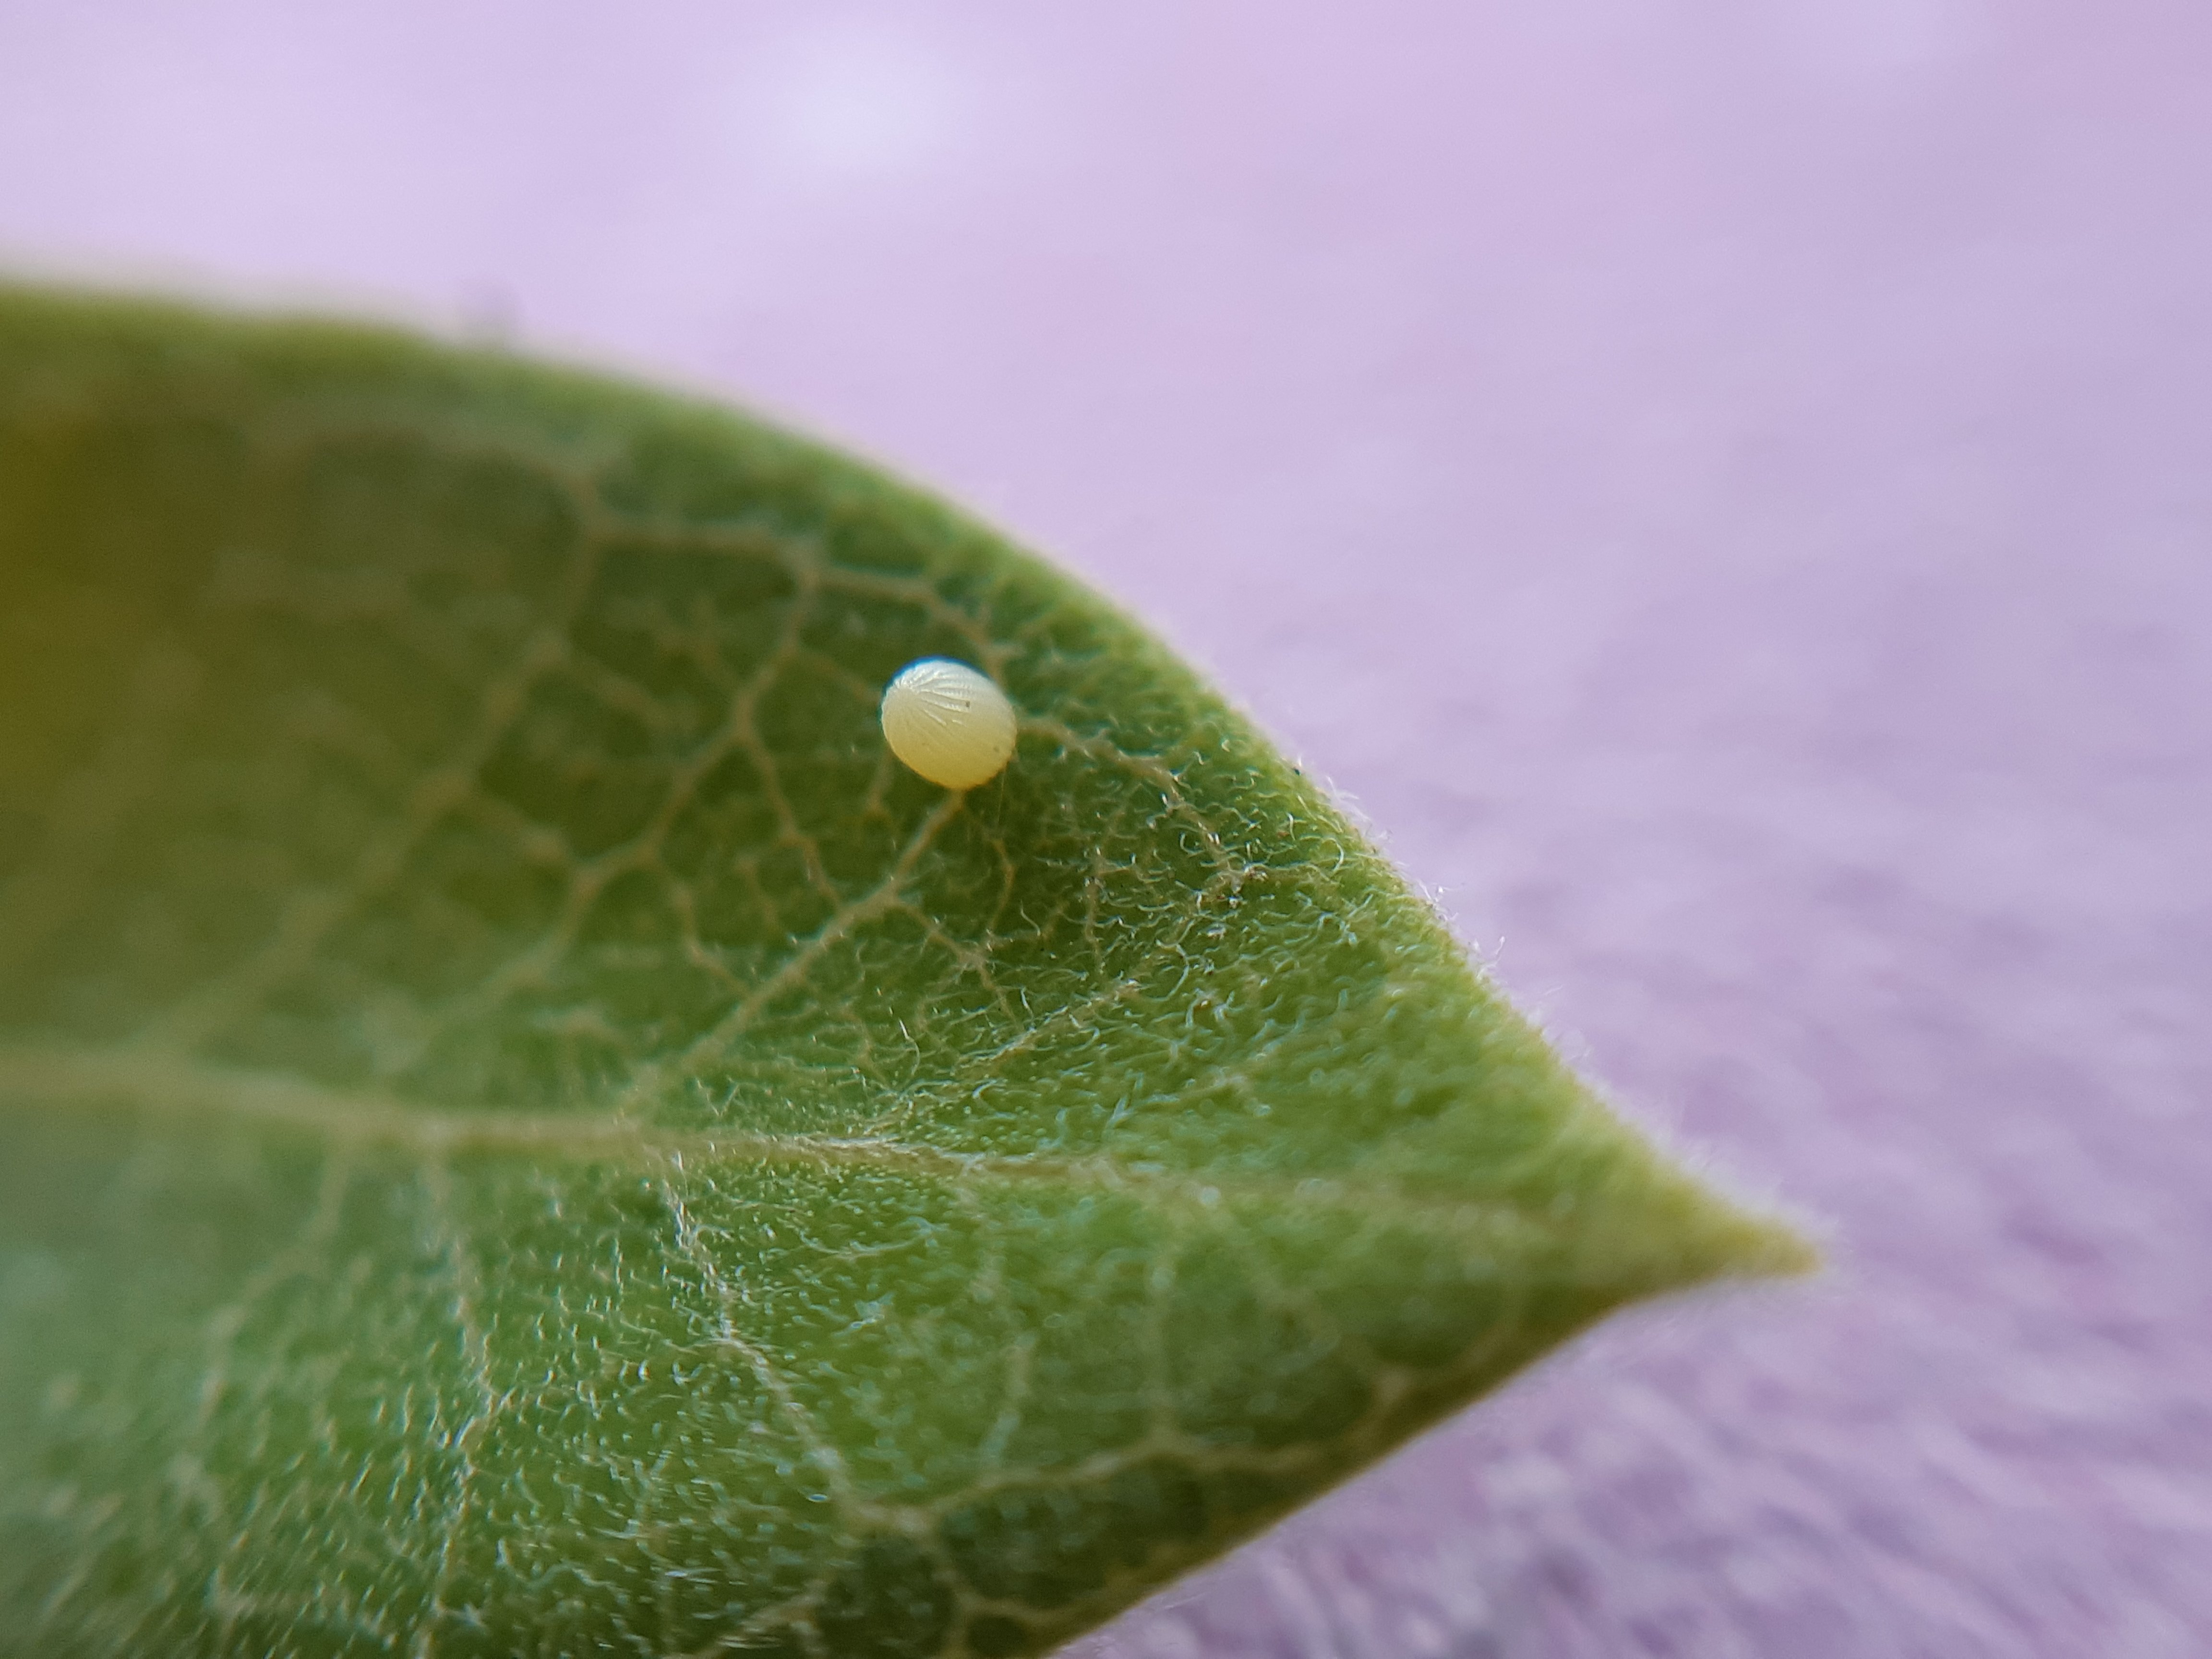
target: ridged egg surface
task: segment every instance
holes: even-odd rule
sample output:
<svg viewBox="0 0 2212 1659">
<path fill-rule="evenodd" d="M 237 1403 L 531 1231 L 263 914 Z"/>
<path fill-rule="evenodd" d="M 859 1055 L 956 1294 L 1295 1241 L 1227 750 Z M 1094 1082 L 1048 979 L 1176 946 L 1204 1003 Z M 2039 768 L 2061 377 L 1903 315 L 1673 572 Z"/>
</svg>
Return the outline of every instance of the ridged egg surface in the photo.
<svg viewBox="0 0 2212 1659">
<path fill-rule="evenodd" d="M 1016 744 L 1017 716 L 1008 698 L 989 678 L 968 665 L 945 659 L 924 659 L 909 665 L 890 681 L 883 698 L 880 721 L 893 754 L 921 776 L 949 789 L 968 789 L 988 781 L 1006 766 Z"/>
</svg>

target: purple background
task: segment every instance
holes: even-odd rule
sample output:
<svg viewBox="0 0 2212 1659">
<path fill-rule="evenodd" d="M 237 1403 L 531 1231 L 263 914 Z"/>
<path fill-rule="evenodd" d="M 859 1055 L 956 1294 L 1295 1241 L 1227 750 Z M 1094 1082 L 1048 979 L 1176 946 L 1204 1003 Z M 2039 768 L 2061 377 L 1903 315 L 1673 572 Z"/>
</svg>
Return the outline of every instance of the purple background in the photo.
<svg viewBox="0 0 2212 1659">
<path fill-rule="evenodd" d="M 1068 562 L 1163 629 L 1362 811 L 1515 992 L 1635 1114 L 1832 1232 L 1839 1265 L 1825 1285 L 1697 1302 L 1624 1321 L 1087 1646 L 1094 1655 L 1525 1659 L 1529 1656 L 2197 1656 L 2212 1650 L 2212 12 L 2198 0 L 1685 0 L 827 3 L 72 6 L 0 0 L 0 261 L 360 306 L 639 368 L 763 404 L 925 477 Z"/>
</svg>

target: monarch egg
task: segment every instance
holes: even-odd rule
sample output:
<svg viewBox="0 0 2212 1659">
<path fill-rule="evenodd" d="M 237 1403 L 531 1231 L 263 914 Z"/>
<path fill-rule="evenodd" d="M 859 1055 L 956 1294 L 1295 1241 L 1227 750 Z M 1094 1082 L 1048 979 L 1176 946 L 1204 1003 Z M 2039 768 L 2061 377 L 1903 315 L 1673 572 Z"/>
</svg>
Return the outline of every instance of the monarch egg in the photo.
<svg viewBox="0 0 2212 1659">
<path fill-rule="evenodd" d="M 881 723 L 892 753 L 918 775 L 948 789 L 967 789 L 986 782 L 1006 767 L 1015 746 L 1017 719 L 1013 706 L 991 679 L 974 668 L 957 661 L 931 658 L 911 663 L 890 682 L 881 704 Z"/>
</svg>

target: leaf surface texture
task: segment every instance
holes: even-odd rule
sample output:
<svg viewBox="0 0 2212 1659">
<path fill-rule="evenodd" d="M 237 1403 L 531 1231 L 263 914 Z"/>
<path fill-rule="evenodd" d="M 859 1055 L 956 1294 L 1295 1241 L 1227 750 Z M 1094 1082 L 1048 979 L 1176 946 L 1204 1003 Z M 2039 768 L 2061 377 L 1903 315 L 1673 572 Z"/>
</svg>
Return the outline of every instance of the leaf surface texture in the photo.
<svg viewBox="0 0 2212 1659">
<path fill-rule="evenodd" d="M 1022 1655 L 1048 1648 L 1338 1480 L 1623 1302 L 1707 1279 L 1802 1266 L 1802 1246 L 1675 1171 L 1589 1097 L 1342 816 L 1186 668 L 1100 599 L 923 493 L 747 418 L 583 375 L 333 325 L 255 322 L 26 291 L 0 296 L 0 1652 L 71 1655 Z M 1012 767 L 965 795 L 928 786 L 889 757 L 876 702 L 901 665 L 938 654 L 986 668 L 1022 713 Z"/>
</svg>

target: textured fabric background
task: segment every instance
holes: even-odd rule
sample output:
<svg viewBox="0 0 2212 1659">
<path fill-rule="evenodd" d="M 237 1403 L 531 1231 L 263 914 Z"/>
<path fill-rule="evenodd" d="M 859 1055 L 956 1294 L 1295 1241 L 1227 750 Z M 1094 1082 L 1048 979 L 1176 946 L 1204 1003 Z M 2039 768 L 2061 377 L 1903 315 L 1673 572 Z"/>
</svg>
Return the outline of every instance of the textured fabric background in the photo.
<svg viewBox="0 0 2212 1659">
<path fill-rule="evenodd" d="M 1826 1285 L 1677 1306 L 1623 1322 L 1088 1646 L 1093 1655 L 1516 1659 L 1540 1656 L 2202 1656 L 2212 1643 L 2212 12 L 2197 0 L 1637 0 L 778 3 L 0 4 L 0 262 L 377 308 L 684 379 L 781 411 L 932 480 L 1076 566 L 1173 636 L 1357 805 L 1515 992 L 1625 1103 L 1735 1180 L 1799 1206 L 1836 1240 Z"/>
</svg>

